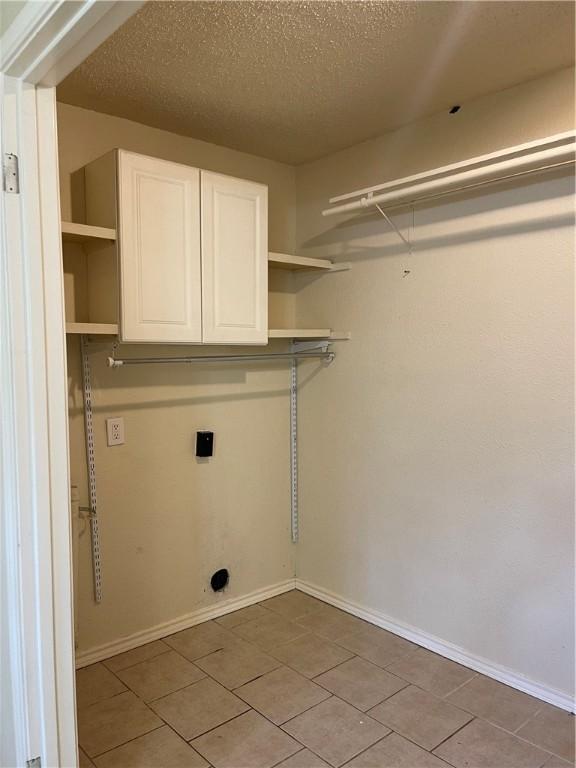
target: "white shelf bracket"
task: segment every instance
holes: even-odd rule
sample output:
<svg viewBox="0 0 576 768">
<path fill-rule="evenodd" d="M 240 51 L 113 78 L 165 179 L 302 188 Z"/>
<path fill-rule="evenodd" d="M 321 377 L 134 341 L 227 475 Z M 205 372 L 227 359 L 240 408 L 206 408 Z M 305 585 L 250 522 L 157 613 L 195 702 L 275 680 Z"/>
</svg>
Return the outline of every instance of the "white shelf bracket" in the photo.
<svg viewBox="0 0 576 768">
<path fill-rule="evenodd" d="M 328 272 L 333 273 L 345 271 L 349 271 L 351 268 L 351 262 L 340 262 L 336 263 L 333 263 Z"/>
<path fill-rule="evenodd" d="M 310 341 L 294 341 L 292 345 L 292 352 L 297 352 L 319 351 L 325 354 L 330 352 L 330 340 L 312 340 Z"/>
<path fill-rule="evenodd" d="M 402 233 L 395 224 L 381 207 L 378 203 L 372 203 L 375 207 L 380 213 L 390 227 L 398 236 L 407 248 L 411 256 L 413 254 L 412 250 L 412 246 L 408 239 L 404 237 Z M 368 197 L 369 201 L 372 197 L 372 193 L 369 193 Z"/>
</svg>

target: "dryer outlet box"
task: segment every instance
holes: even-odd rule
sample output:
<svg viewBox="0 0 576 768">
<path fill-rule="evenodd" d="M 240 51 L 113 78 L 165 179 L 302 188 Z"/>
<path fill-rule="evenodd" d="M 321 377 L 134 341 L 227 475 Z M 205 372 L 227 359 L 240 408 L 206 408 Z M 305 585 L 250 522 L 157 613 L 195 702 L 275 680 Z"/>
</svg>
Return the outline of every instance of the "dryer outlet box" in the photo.
<svg viewBox="0 0 576 768">
<path fill-rule="evenodd" d="M 196 457 L 204 458 L 213 456 L 213 451 L 214 433 L 211 431 L 197 431 L 196 436 Z"/>
</svg>

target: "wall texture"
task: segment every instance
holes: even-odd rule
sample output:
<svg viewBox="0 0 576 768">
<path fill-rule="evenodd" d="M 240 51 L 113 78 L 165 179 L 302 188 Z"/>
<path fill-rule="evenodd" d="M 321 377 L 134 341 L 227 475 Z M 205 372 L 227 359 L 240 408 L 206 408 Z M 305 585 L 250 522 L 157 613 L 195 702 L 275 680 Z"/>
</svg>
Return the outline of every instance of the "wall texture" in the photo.
<svg viewBox="0 0 576 768">
<path fill-rule="evenodd" d="M 289 527 L 289 427 L 288 372 L 285 366 L 190 368 L 146 367 L 112 371 L 104 366 L 111 344 L 98 344 L 92 352 L 99 509 L 102 542 L 103 602 L 97 606 L 93 599 L 89 530 L 84 527 L 80 545 L 78 640 L 79 652 L 155 627 L 227 598 L 239 597 L 294 577 L 294 556 Z M 82 178 L 77 169 L 115 147 L 119 147 L 269 184 L 270 248 L 289 252 L 294 248 L 295 204 L 295 172 L 291 167 L 82 109 L 58 105 L 62 210 L 63 218 L 83 222 Z M 72 482 L 80 486 L 81 504 L 88 503 L 78 337 L 68 336 L 71 464 Z M 215 430 L 215 457 L 209 461 L 197 461 L 194 456 L 194 431 L 205 428 Z M 123 415 L 126 428 L 126 445 L 106 447 L 105 418 Z M 231 584 L 224 594 L 214 595 L 209 588 L 210 575 L 221 566 L 230 569 Z M 84 258 L 74 247 L 67 254 L 65 263 Z M 141 348 L 142 354 L 156 355 L 157 349 Z M 195 348 L 179 348 L 179 354 L 192 354 Z"/>
<path fill-rule="evenodd" d="M 297 325 L 333 326 L 352 332 L 352 340 L 338 345 L 336 363 L 318 376 L 311 364 L 300 366 L 300 485 L 302 518 L 297 570 L 300 579 L 455 646 L 546 687 L 568 694 L 574 681 L 574 606 L 573 295 L 573 180 L 558 173 L 394 213 L 393 218 L 414 243 L 412 256 L 377 214 L 322 218 L 320 212 L 332 195 L 573 128 L 573 73 L 566 71 L 464 105 L 458 115 L 439 115 L 297 169 L 297 252 L 353 262 L 352 270 L 320 278 L 298 277 Z"/>
</svg>

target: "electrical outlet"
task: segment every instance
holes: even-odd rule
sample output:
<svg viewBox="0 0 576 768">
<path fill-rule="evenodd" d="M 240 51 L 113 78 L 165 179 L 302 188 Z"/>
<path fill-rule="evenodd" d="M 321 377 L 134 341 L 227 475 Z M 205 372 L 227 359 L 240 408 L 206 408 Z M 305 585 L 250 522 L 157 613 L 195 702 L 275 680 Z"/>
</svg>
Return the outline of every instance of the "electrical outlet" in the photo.
<svg viewBox="0 0 576 768">
<path fill-rule="evenodd" d="M 122 417 L 106 419 L 107 441 L 108 446 L 111 446 L 124 444 L 125 440 L 124 421 Z"/>
</svg>

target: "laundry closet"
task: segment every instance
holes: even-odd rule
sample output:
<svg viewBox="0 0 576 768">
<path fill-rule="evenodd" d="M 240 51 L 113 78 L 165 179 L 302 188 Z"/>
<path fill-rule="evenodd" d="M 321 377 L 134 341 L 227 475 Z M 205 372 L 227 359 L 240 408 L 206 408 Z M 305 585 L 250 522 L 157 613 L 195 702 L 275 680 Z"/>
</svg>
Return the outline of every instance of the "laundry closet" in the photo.
<svg viewBox="0 0 576 768">
<path fill-rule="evenodd" d="M 344 272 L 350 265 L 294 255 L 291 199 L 293 181 L 287 168 L 269 161 L 239 155 L 240 162 L 226 164 L 224 150 L 207 145 L 207 169 L 175 161 L 190 154 L 190 162 L 201 165 L 203 143 L 176 136 L 176 153 L 168 134 L 60 104 L 61 169 L 67 173 L 67 150 L 75 140 L 89 158 L 91 138 L 103 148 L 98 122 L 105 122 L 110 142 L 123 140 L 128 149 L 111 149 L 64 177 L 62 229 L 71 405 L 71 458 L 75 482 L 74 499 L 79 656 L 84 631 L 104 645 L 152 628 L 185 615 L 210 610 L 270 585 L 282 589 L 293 579 L 295 535 L 291 491 L 291 348 L 306 356 L 318 357 L 320 369 L 329 362 L 328 343 L 349 335 L 326 328 L 295 328 L 298 292 L 294 277 L 296 271 L 333 280 L 332 271 Z M 196 434 L 212 431 L 212 457 L 196 456 Z M 224 568 L 230 573 L 225 590 L 214 592 L 209 584 L 213 574 Z M 229 168 L 237 173 L 238 166 L 257 180 L 221 173 Z M 166 357 L 195 361 L 162 364 Z M 111 429 L 122 431 L 118 442 L 112 442 Z M 223 361 L 202 361 L 202 357 L 224 357 Z M 91 406 L 86 420 L 86 396 Z"/>
<path fill-rule="evenodd" d="M 394 116 L 380 115 L 371 132 L 349 117 L 331 78 L 340 71 L 342 93 L 351 93 L 350 84 L 334 62 L 316 74 L 339 108 L 331 113 L 319 97 L 289 119 L 272 96 L 269 116 L 263 98 L 252 129 L 241 121 L 241 98 L 233 93 L 234 57 L 215 58 L 230 112 L 214 97 L 212 114 L 201 72 L 189 130 L 179 123 L 186 94 L 143 44 L 142 68 L 158 75 L 157 105 L 149 106 L 141 80 L 133 88 L 118 62 L 131 26 L 146 40 L 146 16 L 160 13 L 148 4 L 58 87 L 61 223 L 66 325 L 76 666 L 83 669 L 296 589 L 355 619 L 563 709 L 568 708 L 571 655 L 571 442 L 564 425 L 570 408 L 572 195 L 574 161 L 573 70 L 564 63 L 533 70 L 512 66 L 508 78 L 490 67 L 489 87 L 471 87 L 445 72 L 450 99 L 430 91 L 430 109 L 373 80 L 356 107 L 367 120 L 380 92 Z M 234 27 L 245 49 L 252 34 L 276 36 L 303 33 L 276 19 L 273 33 L 251 25 Z M 239 76 L 250 104 L 260 81 Z M 293 92 L 305 75 L 294 62 Z M 176 4 L 167 4 L 167 18 L 177 25 Z M 306 21 L 321 34 L 316 11 Z"/>
</svg>

